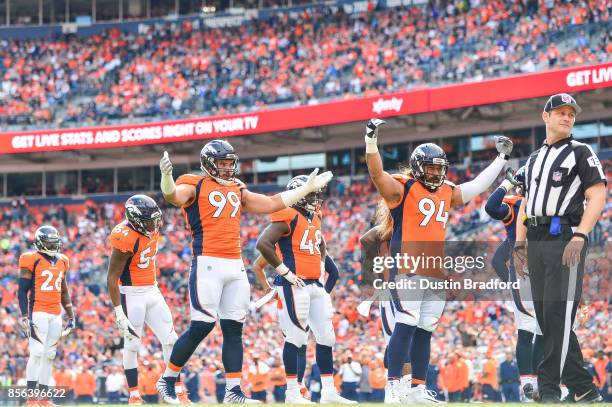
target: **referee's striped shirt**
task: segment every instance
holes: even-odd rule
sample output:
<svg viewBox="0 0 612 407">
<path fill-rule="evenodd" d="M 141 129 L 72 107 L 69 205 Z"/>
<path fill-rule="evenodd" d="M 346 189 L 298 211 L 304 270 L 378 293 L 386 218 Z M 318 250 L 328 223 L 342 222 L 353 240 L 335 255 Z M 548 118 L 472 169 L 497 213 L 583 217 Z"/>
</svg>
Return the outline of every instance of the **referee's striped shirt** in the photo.
<svg viewBox="0 0 612 407">
<path fill-rule="evenodd" d="M 578 225 L 584 212 L 585 190 L 600 182 L 606 183 L 606 177 L 601 164 L 597 156 L 589 145 L 576 141 L 571 136 L 548 146 L 545 141 L 543 146 L 531 154 L 526 164 L 526 216 L 558 216 L 569 217 L 572 224 Z"/>
</svg>

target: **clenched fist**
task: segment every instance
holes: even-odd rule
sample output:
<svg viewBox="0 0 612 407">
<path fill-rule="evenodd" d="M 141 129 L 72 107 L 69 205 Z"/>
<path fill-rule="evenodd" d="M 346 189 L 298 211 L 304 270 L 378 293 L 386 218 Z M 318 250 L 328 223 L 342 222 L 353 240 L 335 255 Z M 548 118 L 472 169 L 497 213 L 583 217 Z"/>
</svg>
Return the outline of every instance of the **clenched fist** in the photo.
<svg viewBox="0 0 612 407">
<path fill-rule="evenodd" d="M 513 148 L 513 143 L 508 137 L 502 136 L 498 136 L 496 139 L 496 148 L 502 158 L 507 160 Z"/>
<path fill-rule="evenodd" d="M 377 144 L 378 128 L 382 125 L 386 123 L 384 120 L 374 118 L 370 119 L 366 125 L 365 141 L 366 145 L 366 154 L 378 153 Z"/>
</svg>

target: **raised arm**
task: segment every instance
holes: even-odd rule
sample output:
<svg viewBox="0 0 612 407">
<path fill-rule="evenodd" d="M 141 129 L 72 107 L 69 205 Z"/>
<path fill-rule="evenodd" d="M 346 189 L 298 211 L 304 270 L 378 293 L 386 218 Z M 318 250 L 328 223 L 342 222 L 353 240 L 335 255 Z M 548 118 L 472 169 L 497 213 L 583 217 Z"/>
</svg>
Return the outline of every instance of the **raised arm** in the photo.
<svg viewBox="0 0 612 407">
<path fill-rule="evenodd" d="M 378 128 L 386 122 L 379 119 L 370 119 L 366 126 L 366 133 L 365 137 L 366 149 L 366 162 L 370 176 L 376 188 L 386 202 L 390 205 L 395 205 L 401 200 L 404 186 L 401 182 L 395 179 L 388 173 L 383 170 L 383 163 L 378 150 L 377 145 Z"/>
<path fill-rule="evenodd" d="M 195 198 L 195 192 L 196 190 L 195 186 L 183 184 L 176 186 L 173 178 L 172 172 L 173 168 L 167 152 L 165 151 L 163 156 L 160 162 L 161 180 L 160 184 L 161 190 L 166 201 L 175 206 L 180 207 L 190 204 Z"/>
<path fill-rule="evenodd" d="M 258 214 L 264 214 L 277 212 L 287 207 L 294 205 L 307 195 L 315 191 L 319 191 L 325 187 L 333 177 L 333 175 L 330 170 L 318 175 L 318 167 L 310 174 L 306 183 L 296 188 L 284 191 L 272 196 L 268 196 L 244 190 L 242 196 L 242 204 L 245 211 Z"/>
<path fill-rule="evenodd" d="M 494 161 L 481 172 L 477 177 L 472 180 L 459 185 L 454 189 L 452 197 L 451 206 L 460 206 L 465 204 L 478 195 L 484 192 L 490 187 L 504 167 L 508 159 L 513 147 L 512 141 L 508 137 L 501 136 L 496 138 L 496 147 L 499 154 Z"/>
</svg>

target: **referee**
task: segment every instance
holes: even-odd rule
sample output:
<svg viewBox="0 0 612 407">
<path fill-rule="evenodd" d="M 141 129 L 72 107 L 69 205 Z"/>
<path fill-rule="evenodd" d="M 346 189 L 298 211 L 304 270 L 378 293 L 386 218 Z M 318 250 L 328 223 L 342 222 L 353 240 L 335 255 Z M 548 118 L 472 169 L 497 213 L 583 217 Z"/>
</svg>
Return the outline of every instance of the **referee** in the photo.
<svg viewBox="0 0 612 407">
<path fill-rule="evenodd" d="M 546 102 L 542 116 L 546 129 L 546 139 L 541 148 L 531 154 L 526 164 L 525 186 L 526 194 L 519 211 L 517 229 L 516 243 L 514 249 L 518 272 L 522 273 L 527 262 L 537 320 L 543 334 L 544 357 L 537 369 L 539 393 L 542 403 L 558 403 L 560 396 L 560 381 L 562 376 L 573 402 L 594 402 L 602 400 L 591 376 L 583 366 L 583 358 L 577 338 L 572 328 L 581 296 L 585 260 L 588 242 L 587 236 L 598 220 L 605 204 L 607 180 L 598 158 L 589 145 L 574 140 L 571 133 L 576 117 L 582 110 L 569 94 L 555 94 Z"/>
</svg>

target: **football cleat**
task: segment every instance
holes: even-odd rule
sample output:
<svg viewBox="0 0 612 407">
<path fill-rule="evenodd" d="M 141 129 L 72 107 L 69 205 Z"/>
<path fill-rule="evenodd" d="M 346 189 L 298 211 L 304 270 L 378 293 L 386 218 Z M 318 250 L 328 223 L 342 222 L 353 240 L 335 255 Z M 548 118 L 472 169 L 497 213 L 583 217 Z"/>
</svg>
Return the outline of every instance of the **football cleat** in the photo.
<svg viewBox="0 0 612 407">
<path fill-rule="evenodd" d="M 320 404 L 357 404 L 357 402 L 352 400 L 347 399 L 341 396 L 333 389 L 330 390 L 322 389 L 321 394 Z"/>
<path fill-rule="evenodd" d="M 179 400 L 177 399 L 175 389 L 175 385 L 174 381 L 170 382 L 163 377 L 161 377 L 156 384 L 156 388 L 160 396 L 163 403 L 169 404 L 173 404 L 177 405 L 180 404 Z"/>
<path fill-rule="evenodd" d="M 130 396 L 128 403 L 130 405 L 141 405 L 145 404 L 144 401 L 140 395 L 136 395 L 138 396 Z"/>
<path fill-rule="evenodd" d="M 224 398 L 223 403 L 236 404 L 261 404 L 261 401 L 256 400 L 252 399 L 246 397 L 242 391 L 239 385 L 237 385 L 232 388 L 226 390 Z"/>
<path fill-rule="evenodd" d="M 425 385 L 420 385 L 411 388 L 406 395 L 409 402 L 417 404 L 446 404 L 446 403 L 436 399 L 437 394 L 433 391 L 426 389 Z"/>
<path fill-rule="evenodd" d="M 406 403 L 407 401 L 406 397 L 403 391 L 403 387 L 399 380 L 390 380 L 385 388 L 385 398 L 384 403 L 389 404 Z"/>
<path fill-rule="evenodd" d="M 600 391 L 594 387 L 580 395 L 576 393 L 570 392 L 561 401 L 561 403 L 572 403 L 589 404 L 603 402 L 603 398 L 599 392 Z"/>
<path fill-rule="evenodd" d="M 286 392 L 285 404 L 315 404 L 315 403 L 305 398 L 301 393 L 301 388 L 300 391 L 292 390 L 294 391 L 288 390 Z"/>
</svg>

